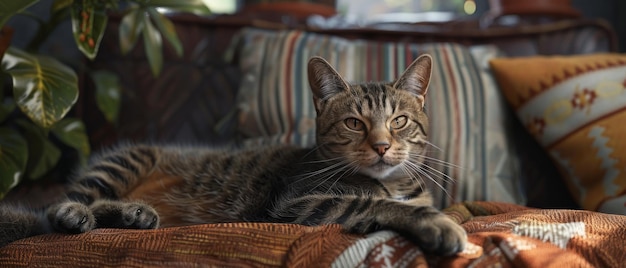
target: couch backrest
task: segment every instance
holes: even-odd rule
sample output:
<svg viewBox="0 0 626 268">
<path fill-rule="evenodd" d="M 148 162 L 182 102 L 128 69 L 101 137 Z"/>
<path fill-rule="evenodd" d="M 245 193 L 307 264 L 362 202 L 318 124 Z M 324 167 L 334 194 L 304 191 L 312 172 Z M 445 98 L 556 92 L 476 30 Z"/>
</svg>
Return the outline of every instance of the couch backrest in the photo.
<svg viewBox="0 0 626 268">
<path fill-rule="evenodd" d="M 121 17 L 112 17 L 102 42 L 102 48 L 96 60 L 89 63 L 93 69 L 111 70 L 119 75 L 123 86 L 127 91 L 121 108 L 123 116 L 115 127 L 109 123 L 95 110 L 94 89 L 88 80 L 83 80 L 85 89 L 77 107 L 78 115 L 85 118 L 91 133 L 91 141 L 95 148 L 110 144 L 120 139 L 148 139 L 160 141 L 174 141 L 179 140 L 223 143 L 233 137 L 233 126 L 223 119 L 231 114 L 240 79 L 237 66 L 224 59 L 232 43 L 232 39 L 242 27 L 257 26 L 275 29 L 283 26 L 272 23 L 265 23 L 239 15 L 233 15 L 204 18 L 186 15 L 176 15 L 171 18 L 184 45 L 184 56 L 179 59 L 166 43 L 164 49 L 164 71 L 158 78 L 152 77 L 142 45 L 138 45 L 131 53 L 124 55 L 119 52 L 117 25 Z M 615 51 L 617 47 L 615 34 L 608 24 L 600 20 L 573 19 L 533 25 L 501 26 L 481 27 L 478 21 L 470 21 L 411 25 L 407 24 L 391 25 L 386 24 L 366 29 L 306 29 L 311 32 L 353 39 L 416 43 L 451 42 L 465 45 L 494 44 L 509 56 L 565 54 L 578 54 L 598 52 Z M 215 126 L 220 123 L 220 130 L 216 131 Z"/>
</svg>

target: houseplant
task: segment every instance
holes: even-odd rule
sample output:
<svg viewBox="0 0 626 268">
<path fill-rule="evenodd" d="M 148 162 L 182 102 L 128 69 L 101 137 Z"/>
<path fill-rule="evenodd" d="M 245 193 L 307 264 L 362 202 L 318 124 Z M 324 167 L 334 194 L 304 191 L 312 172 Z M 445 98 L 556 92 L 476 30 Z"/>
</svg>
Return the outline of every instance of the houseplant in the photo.
<svg viewBox="0 0 626 268">
<path fill-rule="evenodd" d="M 53 57 L 39 54 L 39 47 L 62 21 L 71 20 L 74 43 L 87 59 L 94 59 L 97 54 L 110 12 L 122 13 L 123 17 L 119 27 L 121 52 L 129 52 L 141 37 L 153 75 L 158 76 L 162 66 L 162 38 L 169 42 L 179 56 L 183 54 L 183 49 L 172 23 L 161 11 L 189 12 L 202 15 L 210 12 L 201 0 L 131 0 L 127 1 L 67 0 L 56 0 L 49 4 L 49 20 L 44 20 L 28 12 L 28 8 L 40 2 L 33 0 L 20 0 L 0 2 L 0 43 L 8 45 L 13 31 L 4 25 L 15 15 L 29 16 L 39 23 L 39 28 L 29 44 L 21 48 L 9 45 L 3 50 L 0 44 L 1 68 L 0 109 L 0 198 L 24 179 L 40 179 L 50 173 L 59 163 L 65 148 L 75 151 L 83 164 L 91 151 L 84 125 L 81 120 L 67 116 L 79 97 L 78 79 L 75 70 L 85 67 L 79 63 L 64 63 Z M 98 107 L 109 121 L 115 121 L 119 104 L 120 88 L 115 74 L 103 71 L 93 72 L 83 69 L 96 85 Z"/>
</svg>

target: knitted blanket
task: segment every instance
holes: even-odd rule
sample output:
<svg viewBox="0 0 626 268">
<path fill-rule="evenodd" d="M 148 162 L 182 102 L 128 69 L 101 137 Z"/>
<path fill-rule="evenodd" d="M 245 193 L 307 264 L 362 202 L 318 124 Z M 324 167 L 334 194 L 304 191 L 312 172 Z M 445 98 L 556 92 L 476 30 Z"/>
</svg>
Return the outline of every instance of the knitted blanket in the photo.
<svg viewBox="0 0 626 268">
<path fill-rule="evenodd" d="M 469 234 L 470 243 L 462 253 L 444 258 L 426 255 L 406 239 L 392 231 L 379 231 L 365 236 L 344 233 L 339 225 L 311 227 L 287 224 L 248 223 L 210 224 L 148 230 L 99 229 L 87 233 L 74 235 L 52 234 L 38 236 L 16 241 L 0 249 L 0 267 L 31 267 L 35 266 L 82 267 L 103 267 L 112 266 L 135 267 L 203 267 L 207 266 L 254 267 L 423 267 L 431 266 L 458 267 L 618 267 L 626 263 L 626 216 L 605 214 L 588 211 L 532 209 L 515 205 L 490 202 L 469 202 L 453 206 L 445 210 L 448 215 L 462 224 Z"/>
</svg>

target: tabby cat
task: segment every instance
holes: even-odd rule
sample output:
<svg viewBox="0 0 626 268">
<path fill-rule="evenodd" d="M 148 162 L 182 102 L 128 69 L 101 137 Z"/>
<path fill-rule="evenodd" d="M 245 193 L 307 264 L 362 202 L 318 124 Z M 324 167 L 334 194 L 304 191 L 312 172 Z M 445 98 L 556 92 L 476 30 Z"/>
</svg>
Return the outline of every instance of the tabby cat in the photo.
<svg viewBox="0 0 626 268">
<path fill-rule="evenodd" d="M 175 146 L 129 145 L 100 153 L 68 186 L 67 199 L 40 212 L 23 210 L 5 206 L 0 209 L 0 246 L 24 237 L 50 232 L 79 233 L 105 227 L 146 229 L 193 224 L 248 221 L 288 223 L 311 225 L 338 223 L 351 232 L 362 234 L 381 229 L 395 230 L 413 241 L 426 252 L 442 255 L 450 255 L 461 251 L 467 242 L 466 234 L 460 226 L 432 206 L 432 198 L 424 187 L 423 178 L 430 178 L 428 168 L 423 164 L 426 157 L 428 120 L 424 110 L 425 97 L 431 74 L 432 58 L 422 54 L 394 83 L 369 83 L 350 85 L 321 57 L 313 57 L 308 64 L 308 74 L 317 116 L 317 146 L 311 150 L 285 146 L 276 146 L 249 148 L 237 151 Z"/>
</svg>

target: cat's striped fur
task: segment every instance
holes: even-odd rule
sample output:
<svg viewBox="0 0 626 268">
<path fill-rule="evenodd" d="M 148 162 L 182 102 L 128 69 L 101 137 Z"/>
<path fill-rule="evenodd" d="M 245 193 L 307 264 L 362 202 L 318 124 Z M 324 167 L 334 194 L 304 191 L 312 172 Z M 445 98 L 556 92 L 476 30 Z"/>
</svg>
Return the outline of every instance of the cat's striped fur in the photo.
<svg viewBox="0 0 626 268">
<path fill-rule="evenodd" d="M 462 250 L 467 239 L 464 230 L 432 206 L 431 197 L 422 184 L 429 171 L 423 166 L 427 145 L 428 120 L 423 110 L 424 100 L 431 73 L 431 57 L 426 55 L 418 58 L 395 83 L 370 83 L 350 85 L 322 58 L 312 58 L 309 63 L 309 78 L 317 114 L 317 146 L 312 149 L 302 149 L 286 146 L 259 147 L 235 151 L 176 146 L 131 145 L 100 153 L 74 180 L 67 192 L 68 200 L 52 206 L 45 212 L 38 213 L 0 208 L 2 244 L 30 235 L 55 231 L 72 233 L 83 232 L 100 227 L 133 228 L 150 228 L 205 223 L 251 221 L 296 223 L 310 225 L 339 223 L 351 232 L 366 233 L 380 229 L 392 229 L 405 235 L 426 251 L 446 255 Z"/>
</svg>

